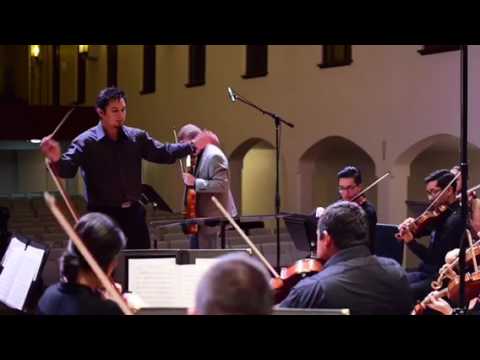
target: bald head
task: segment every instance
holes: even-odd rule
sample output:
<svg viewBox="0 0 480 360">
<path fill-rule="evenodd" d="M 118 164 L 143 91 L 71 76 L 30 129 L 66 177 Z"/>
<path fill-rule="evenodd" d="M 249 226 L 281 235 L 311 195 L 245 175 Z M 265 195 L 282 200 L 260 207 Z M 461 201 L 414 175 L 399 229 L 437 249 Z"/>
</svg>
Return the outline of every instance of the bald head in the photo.
<svg viewBox="0 0 480 360">
<path fill-rule="evenodd" d="M 273 305 L 273 293 L 269 283 L 269 277 L 267 272 L 263 266 L 255 259 L 244 253 L 228 254 L 220 258 L 218 262 L 207 271 L 201 280 L 197 289 L 195 304 L 195 310 L 197 314 L 204 315 L 219 315 L 224 314 L 247 315 L 262 315 L 271 314 Z"/>
<path fill-rule="evenodd" d="M 202 131 L 198 126 L 192 124 L 188 124 L 183 126 L 180 130 L 178 134 L 178 139 L 180 142 L 184 142 L 193 140 L 196 136 L 200 134 Z"/>
</svg>

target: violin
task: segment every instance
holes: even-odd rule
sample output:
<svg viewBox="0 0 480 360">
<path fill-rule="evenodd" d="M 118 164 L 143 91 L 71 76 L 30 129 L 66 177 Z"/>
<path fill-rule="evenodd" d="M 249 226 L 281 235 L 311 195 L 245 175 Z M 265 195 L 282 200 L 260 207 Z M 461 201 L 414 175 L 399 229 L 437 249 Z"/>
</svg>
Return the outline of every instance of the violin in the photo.
<svg viewBox="0 0 480 360">
<path fill-rule="evenodd" d="M 361 197 L 354 197 L 356 198 L 352 199 L 352 202 L 356 202 L 359 206 L 363 206 L 368 200 L 366 196 L 364 195 L 359 196 Z"/>
<path fill-rule="evenodd" d="M 402 237 L 405 230 L 409 230 L 412 234 L 414 238 L 419 236 L 419 234 L 423 233 L 427 228 L 435 225 L 443 220 L 445 216 L 452 212 L 447 205 L 443 204 L 437 204 L 444 194 L 452 185 L 460 175 L 459 172 L 444 188 L 435 198 L 430 204 L 425 211 L 412 222 L 406 225 L 399 226 L 399 233 L 395 234 L 395 238 L 400 241 Z"/>
<path fill-rule="evenodd" d="M 432 289 L 437 290 L 441 288 L 443 284 L 444 280 L 453 280 L 458 274 L 454 271 L 458 269 L 459 259 L 459 255 L 457 255 L 455 259 L 450 263 L 443 266 L 439 271 L 439 275 L 436 281 L 432 281 L 431 285 Z M 467 268 L 472 269 L 473 264 L 473 271 L 476 272 L 478 271 L 477 257 L 480 256 L 480 241 L 473 243 L 471 232 L 467 228 L 467 236 L 469 241 L 470 247 L 465 251 L 466 256 L 465 263 Z"/>
<path fill-rule="evenodd" d="M 408 229 L 412 233 L 413 237 L 419 237 L 423 233 L 429 228 L 434 227 L 444 219 L 451 211 L 449 207 L 445 205 L 441 205 L 436 208 L 432 210 L 425 211 L 416 219 L 405 227 L 403 229 Z M 400 240 L 402 235 L 402 229 L 400 229 L 401 231 L 394 236 Z"/>
<path fill-rule="evenodd" d="M 476 257 L 480 254 L 480 242 L 473 243 L 472 237 L 470 232 L 467 228 L 466 232 L 470 246 L 466 251 L 466 259 L 467 267 L 471 262 L 473 265 L 473 272 L 465 274 L 465 296 L 468 302 L 480 294 L 480 272 L 478 266 Z M 435 294 L 435 298 L 444 297 L 448 297 L 451 301 L 459 303 L 459 296 L 460 276 L 456 274 L 453 268 L 459 263 L 459 255 L 452 263 L 451 263 L 443 267 L 439 270 L 440 275 L 437 280 L 432 282 L 431 285 L 433 289 L 437 290 L 441 288 L 444 279 L 448 279 L 451 280 L 447 287 Z M 426 308 L 426 304 L 428 303 L 429 297 L 428 296 L 419 304 L 417 304 L 412 314 L 420 315 Z"/>
<path fill-rule="evenodd" d="M 476 272 L 470 273 L 465 274 L 465 297 L 467 302 L 476 297 L 480 294 L 480 272 Z M 440 291 L 434 296 L 437 298 L 448 298 L 452 302 L 458 304 L 459 300 L 460 277 L 456 276 L 449 284 L 447 287 Z M 426 311 L 429 299 L 428 295 L 423 301 L 416 305 L 410 315 L 421 315 Z"/>
<path fill-rule="evenodd" d="M 184 215 L 185 219 L 192 219 L 197 217 L 197 198 L 195 188 L 195 186 L 187 186 L 186 195 L 186 201 Z M 198 224 L 191 224 L 186 226 L 184 230 L 185 234 L 190 235 L 194 235 L 198 234 L 199 229 Z M 190 163 L 190 156 L 188 156 L 186 160 L 186 171 L 193 175 L 195 164 Z M 195 162 L 196 158 L 192 161 Z"/>
<path fill-rule="evenodd" d="M 197 217 L 197 199 L 196 195 L 195 186 L 186 186 L 185 203 L 185 208 L 182 213 L 185 219 L 193 219 Z M 179 159 L 180 173 L 182 179 L 183 173 L 186 172 L 192 175 L 194 175 L 197 157 L 193 157 L 193 162 L 192 158 L 189 154 L 186 159 L 185 170 L 181 159 Z M 185 235 L 197 235 L 199 230 L 198 224 L 192 224 L 188 225 L 182 225 L 182 229 Z M 177 134 L 175 129 L 173 129 L 174 139 L 178 144 L 178 139 Z"/>
</svg>

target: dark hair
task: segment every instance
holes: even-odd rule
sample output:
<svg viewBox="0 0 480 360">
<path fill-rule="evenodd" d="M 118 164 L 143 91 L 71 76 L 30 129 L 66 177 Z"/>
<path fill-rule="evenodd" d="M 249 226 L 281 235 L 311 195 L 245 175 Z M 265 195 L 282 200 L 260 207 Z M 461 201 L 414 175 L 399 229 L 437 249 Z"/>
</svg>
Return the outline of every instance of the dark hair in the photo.
<svg viewBox="0 0 480 360">
<path fill-rule="evenodd" d="M 326 230 L 333 239 L 335 246 L 339 249 L 344 249 L 359 245 L 367 245 L 368 243 L 369 229 L 366 214 L 362 208 L 355 203 L 347 201 L 339 201 L 327 207 L 318 220 L 318 231 L 321 237 L 324 230 Z"/>
<path fill-rule="evenodd" d="M 96 107 L 104 111 L 110 102 L 110 101 L 115 100 L 119 100 L 123 98 L 126 103 L 126 96 L 123 90 L 120 89 L 115 87 L 109 87 L 100 91 L 97 97 L 96 102 Z"/>
<path fill-rule="evenodd" d="M 223 314 L 248 315 L 266 315 L 272 313 L 273 305 L 273 293 L 269 283 L 269 277 L 264 267 L 256 260 L 248 255 L 236 253 L 224 256 L 204 274 L 198 286 L 195 301 L 195 308 L 198 314 L 205 315 L 219 315 Z"/>
<path fill-rule="evenodd" d="M 361 173 L 359 169 L 353 166 L 347 166 L 341 170 L 337 173 L 337 179 L 344 178 L 353 178 L 356 184 L 358 185 L 362 183 L 362 177 Z"/>
<path fill-rule="evenodd" d="M 452 172 L 446 169 L 441 169 L 433 172 L 424 179 L 425 183 L 427 183 L 433 181 L 437 181 L 438 186 L 442 189 L 444 189 L 455 176 Z M 456 181 L 457 183 L 456 179 L 451 185 L 454 191 L 456 190 Z"/>
<path fill-rule="evenodd" d="M 99 213 L 88 213 L 80 218 L 75 227 L 75 230 L 102 270 L 107 271 L 108 267 L 120 251 L 126 244 L 126 237 L 115 221 L 106 215 Z M 75 282 L 78 276 L 79 270 L 84 270 L 91 271 L 90 267 L 71 240 L 70 239 L 67 248 L 60 260 L 60 274 L 69 282 Z"/>
</svg>

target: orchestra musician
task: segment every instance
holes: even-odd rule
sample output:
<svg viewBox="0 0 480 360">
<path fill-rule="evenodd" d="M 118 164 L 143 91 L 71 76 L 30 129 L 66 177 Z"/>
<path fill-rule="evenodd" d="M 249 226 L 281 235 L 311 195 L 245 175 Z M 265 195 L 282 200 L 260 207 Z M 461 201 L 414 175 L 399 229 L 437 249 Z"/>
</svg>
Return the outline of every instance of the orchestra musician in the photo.
<svg viewBox="0 0 480 360">
<path fill-rule="evenodd" d="M 360 205 L 367 215 L 369 232 L 369 240 L 368 247 L 373 254 L 375 247 L 375 242 L 377 218 L 376 210 L 373 204 L 369 202 L 366 196 L 362 195 L 357 198 L 357 196 L 362 190 L 362 175 L 359 169 L 353 166 L 347 166 L 337 173 L 338 184 L 338 189 L 341 200 L 346 201 L 351 201 L 353 200 Z"/>
<path fill-rule="evenodd" d="M 368 245 L 368 221 L 364 210 L 355 202 L 339 201 L 326 208 L 319 218 L 317 230 L 317 258 L 325 263 L 321 271 L 298 282 L 279 305 L 280 307 L 295 308 L 348 308 L 352 314 L 408 314 L 412 307 L 412 299 L 405 271 L 395 260 L 375 256 L 371 254 Z"/>
<path fill-rule="evenodd" d="M 210 199 L 213 194 L 233 217 L 237 216 L 237 210 L 233 196 L 230 187 L 230 176 L 228 159 L 220 148 L 218 138 L 211 132 L 211 136 L 216 140 L 211 142 L 202 150 L 197 153 L 193 160 L 194 168 L 192 173 L 185 172 L 183 175 L 184 184 L 188 187 L 192 187 L 196 194 L 196 217 L 218 217 L 222 215 Z M 198 225 L 198 236 L 190 235 L 191 248 L 217 248 L 217 228 L 204 225 Z M 198 137 L 203 132 L 198 126 L 191 124 L 186 124 L 179 130 L 178 139 L 180 143 L 187 143 Z"/>
<path fill-rule="evenodd" d="M 37 312 L 43 315 L 119 315 L 124 314 L 119 306 L 105 289 L 101 281 L 92 270 L 90 266 L 71 240 L 70 240 L 64 253 L 60 260 L 60 270 L 61 280 L 48 288 L 39 300 Z M 126 243 L 125 235 L 115 222 L 109 216 L 99 213 L 88 213 L 81 217 L 75 226 L 75 230 L 92 256 L 106 275 L 111 281 L 111 276 L 117 265 L 117 256 Z M 133 294 L 124 294 L 123 299 L 133 312 L 137 310 L 143 305 L 141 299 Z M 115 284 L 117 290 L 121 293 L 121 288 L 120 284 Z"/>
<path fill-rule="evenodd" d="M 461 236 L 464 230 L 462 226 L 459 203 L 456 197 L 456 184 L 453 174 L 448 170 L 442 169 L 433 172 L 425 178 L 426 191 L 428 199 L 431 203 L 435 201 L 435 208 L 430 216 L 421 216 L 417 219 L 409 218 L 399 225 L 398 239 L 404 242 L 413 253 L 420 258 L 421 262 L 417 268 L 407 274 L 408 278 L 415 300 L 422 300 L 431 291 L 431 284 L 443 264 L 446 253 L 459 246 Z M 428 247 L 423 246 L 416 239 L 428 235 L 432 236 Z"/>
</svg>

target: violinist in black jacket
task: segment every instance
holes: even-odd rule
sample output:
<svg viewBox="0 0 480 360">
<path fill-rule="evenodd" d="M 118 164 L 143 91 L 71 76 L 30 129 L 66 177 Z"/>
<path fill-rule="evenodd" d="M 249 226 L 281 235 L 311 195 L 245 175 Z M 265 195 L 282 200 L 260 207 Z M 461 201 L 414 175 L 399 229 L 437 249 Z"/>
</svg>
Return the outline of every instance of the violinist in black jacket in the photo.
<svg viewBox="0 0 480 360">
<path fill-rule="evenodd" d="M 451 182 L 450 186 L 439 199 L 435 203 L 437 208 L 443 205 L 447 206 L 446 211 L 442 212 L 442 216 L 437 219 L 432 225 L 419 232 L 412 231 L 412 224 L 416 221 L 412 218 L 407 218 L 399 227 L 400 231 L 398 237 L 407 244 L 410 250 L 422 260 L 421 264 L 413 271 L 408 273 L 408 278 L 415 300 L 422 300 L 431 290 L 431 282 L 438 276 L 438 271 L 443 264 L 446 254 L 451 250 L 459 247 L 460 242 L 460 238 L 464 230 L 461 219 L 460 212 L 459 203 L 456 199 L 456 182 L 451 183 L 455 177 L 449 170 L 443 169 L 434 172 L 425 178 L 427 196 L 431 203 Z M 432 236 L 428 248 L 417 242 L 416 238 L 424 236 L 429 234 Z"/>
</svg>

